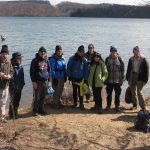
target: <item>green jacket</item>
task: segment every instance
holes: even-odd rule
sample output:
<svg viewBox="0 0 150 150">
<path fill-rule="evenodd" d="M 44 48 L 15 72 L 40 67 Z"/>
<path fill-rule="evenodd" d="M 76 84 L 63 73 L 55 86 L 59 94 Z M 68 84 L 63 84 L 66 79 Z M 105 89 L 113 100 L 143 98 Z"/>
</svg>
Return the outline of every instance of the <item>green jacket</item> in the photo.
<svg viewBox="0 0 150 150">
<path fill-rule="evenodd" d="M 95 62 L 92 66 L 91 66 L 89 75 L 88 79 L 88 83 L 92 88 L 93 83 L 93 79 L 94 73 L 95 72 L 95 87 L 103 87 L 104 85 L 105 80 L 107 79 L 108 75 L 107 69 L 105 63 L 102 61 L 100 61 L 100 62 L 96 64 Z M 96 69 L 96 73 L 95 70 L 95 68 Z M 96 67 L 97 65 L 97 69 Z"/>
</svg>

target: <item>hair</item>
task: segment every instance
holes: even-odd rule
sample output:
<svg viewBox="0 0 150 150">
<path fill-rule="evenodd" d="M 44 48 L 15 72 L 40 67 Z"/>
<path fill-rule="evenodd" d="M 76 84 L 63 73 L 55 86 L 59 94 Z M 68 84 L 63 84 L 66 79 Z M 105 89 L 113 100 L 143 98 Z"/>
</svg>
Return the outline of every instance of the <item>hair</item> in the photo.
<svg viewBox="0 0 150 150">
<path fill-rule="evenodd" d="M 96 56 L 99 57 L 100 60 L 104 62 L 103 58 L 102 58 L 100 53 L 96 52 L 96 54 L 95 52 L 91 61 L 91 65 L 93 65 L 95 62 L 95 58 Z"/>
</svg>

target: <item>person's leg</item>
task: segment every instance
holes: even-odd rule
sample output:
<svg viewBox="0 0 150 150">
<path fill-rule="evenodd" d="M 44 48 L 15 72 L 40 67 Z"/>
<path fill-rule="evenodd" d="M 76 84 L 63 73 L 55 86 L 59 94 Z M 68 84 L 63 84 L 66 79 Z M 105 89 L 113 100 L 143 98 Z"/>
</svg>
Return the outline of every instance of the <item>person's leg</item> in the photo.
<svg viewBox="0 0 150 150">
<path fill-rule="evenodd" d="M 95 99 L 98 109 L 98 113 L 102 113 L 102 96 L 101 95 L 102 87 L 97 87 L 95 88 L 95 92 L 96 96 L 95 94 Z"/>
<path fill-rule="evenodd" d="M 146 107 L 145 103 L 145 99 L 142 91 L 144 85 L 141 81 L 141 83 L 137 83 L 137 93 L 140 107 L 142 108 L 140 109 L 145 109 L 145 105 Z"/>
<path fill-rule="evenodd" d="M 20 91 L 16 93 L 14 97 L 14 112 L 16 117 L 18 118 L 19 117 L 18 114 L 19 103 L 21 98 L 21 91 Z"/>
<path fill-rule="evenodd" d="M 120 97 L 121 91 L 121 87 L 119 83 L 115 83 L 117 84 L 114 84 L 115 98 L 115 106 L 116 110 L 118 110 L 119 112 L 120 102 Z"/>
<path fill-rule="evenodd" d="M 97 110 L 98 109 L 98 105 L 96 99 L 96 88 L 94 87 L 92 87 L 93 93 L 93 99 L 95 103 L 94 107 L 91 107 L 91 110 Z"/>
<path fill-rule="evenodd" d="M 38 107 L 39 105 L 38 109 L 38 113 L 42 114 L 43 115 L 47 114 L 46 113 L 44 110 L 44 103 L 46 95 L 47 82 L 43 82 L 39 83 L 39 89 L 38 87 L 39 91 L 39 103 Z"/>
<path fill-rule="evenodd" d="M 113 84 L 109 83 L 109 85 L 108 83 L 106 87 L 107 99 L 107 105 L 106 110 L 107 108 L 110 109 L 112 100 L 112 94 L 113 88 Z"/>
<path fill-rule="evenodd" d="M 132 101 L 133 107 L 130 108 L 131 110 L 134 109 L 132 110 L 137 109 L 137 86 L 135 84 L 131 84 L 133 85 L 130 85 L 130 88 L 132 96 Z"/>
<path fill-rule="evenodd" d="M 0 110 L 1 116 L 0 114 L 1 118 L 0 119 L 3 120 L 5 120 L 6 110 L 6 104 L 8 97 L 8 92 L 9 94 L 8 88 L 8 86 L 6 89 L 0 90 Z"/>
<path fill-rule="evenodd" d="M 35 116 L 38 112 L 39 102 L 39 93 L 38 89 L 34 89 L 36 90 L 33 89 L 33 98 L 32 107 L 32 111 Z"/>
<path fill-rule="evenodd" d="M 77 107 L 77 97 L 78 99 L 77 94 L 78 93 L 77 88 L 78 88 L 76 84 L 72 84 L 73 90 L 73 97 L 74 103 L 72 107 L 74 108 Z"/>
<path fill-rule="evenodd" d="M 83 96 L 81 96 L 80 91 L 80 86 L 77 86 L 78 94 L 80 104 L 79 108 L 83 110 L 84 108 L 83 100 Z"/>
<path fill-rule="evenodd" d="M 52 82 L 52 86 L 54 90 L 53 97 L 53 104 L 57 106 L 60 100 L 60 94 L 59 90 L 60 80 L 58 80 L 58 84 L 56 85 L 53 84 L 53 82 Z"/>
<path fill-rule="evenodd" d="M 61 108 L 61 106 L 64 106 L 62 105 L 60 100 L 61 100 L 62 93 L 64 88 L 64 79 L 62 78 L 61 77 L 58 81 L 59 88 L 58 89 L 59 93 L 58 98 L 59 96 L 59 100 L 58 104 Z"/>
</svg>

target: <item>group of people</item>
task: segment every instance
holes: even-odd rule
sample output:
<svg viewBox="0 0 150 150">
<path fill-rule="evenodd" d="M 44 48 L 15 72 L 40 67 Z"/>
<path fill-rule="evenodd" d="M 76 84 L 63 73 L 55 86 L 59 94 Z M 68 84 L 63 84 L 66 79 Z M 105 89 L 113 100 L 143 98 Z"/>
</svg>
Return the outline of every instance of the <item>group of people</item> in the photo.
<svg viewBox="0 0 150 150">
<path fill-rule="evenodd" d="M 144 96 L 142 92 L 144 85 L 148 82 L 149 74 L 149 65 L 145 57 L 141 56 L 139 47 L 137 46 L 133 48 L 133 56 L 129 60 L 125 77 L 125 68 L 124 63 L 122 59 L 119 55 L 116 48 L 112 46 L 110 48 L 110 53 L 108 57 L 103 61 L 101 54 L 95 51 L 93 44 L 89 44 L 87 53 L 83 45 L 79 46 L 77 50 L 74 55 L 70 57 L 67 64 L 63 56 L 63 50 L 60 45 L 56 45 L 54 54 L 49 58 L 47 52 L 44 47 L 40 47 L 34 58 L 31 63 L 30 68 L 30 75 L 32 83 L 33 89 L 33 96 L 32 111 L 34 116 L 41 115 L 45 115 L 46 113 L 44 109 L 44 102 L 46 95 L 46 89 L 51 84 L 54 90 L 52 106 L 57 109 L 62 108 L 61 98 L 64 87 L 64 85 L 67 80 L 72 83 L 73 95 L 73 103 L 72 108 L 76 108 L 78 105 L 78 98 L 79 100 L 79 107 L 81 110 L 85 110 L 83 102 L 84 94 L 82 90 L 82 87 L 85 83 L 87 86 L 92 88 L 93 95 L 93 99 L 96 104 L 90 109 L 95 110 L 100 114 L 103 112 L 101 91 L 104 85 L 106 85 L 107 101 L 106 111 L 110 111 L 111 107 L 112 99 L 112 93 L 114 89 L 115 95 L 115 111 L 120 112 L 120 101 L 121 87 L 126 78 L 128 82 L 131 90 L 132 96 L 132 105 L 131 110 L 137 109 L 137 104 L 139 100 L 140 109 L 145 109 L 145 103 Z M 22 55 L 18 52 L 13 53 L 12 57 L 10 62 L 8 58 L 9 53 L 7 45 L 3 45 L 0 54 L 0 119 L 5 121 L 5 112 L 6 102 L 8 97 L 8 93 L 10 93 L 10 98 L 9 117 L 12 118 L 16 118 L 16 119 L 20 117 L 18 113 L 19 102 L 21 98 L 21 92 L 25 84 L 24 79 L 24 73 L 23 68 L 21 64 Z M 85 95 L 87 103 L 90 99 L 90 94 L 89 93 Z"/>
</svg>

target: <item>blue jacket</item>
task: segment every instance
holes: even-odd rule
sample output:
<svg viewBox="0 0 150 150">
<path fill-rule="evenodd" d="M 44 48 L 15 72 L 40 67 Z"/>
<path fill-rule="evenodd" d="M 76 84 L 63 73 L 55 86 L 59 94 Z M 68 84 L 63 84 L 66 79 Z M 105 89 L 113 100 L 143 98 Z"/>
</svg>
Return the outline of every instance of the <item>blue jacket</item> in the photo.
<svg viewBox="0 0 150 150">
<path fill-rule="evenodd" d="M 20 92 L 23 88 L 25 84 L 24 77 L 24 70 L 22 65 L 14 65 L 13 68 L 13 78 L 10 82 L 10 90 L 14 92 Z"/>
<path fill-rule="evenodd" d="M 58 56 L 54 53 L 52 57 L 49 57 L 49 61 L 51 70 L 51 77 L 54 78 L 63 78 L 67 76 L 66 72 L 66 68 L 65 59 L 64 60 L 63 56 Z"/>
<path fill-rule="evenodd" d="M 82 80 L 87 80 L 88 76 L 87 62 L 85 58 L 84 57 L 82 58 L 79 57 L 77 53 L 73 56 L 71 57 L 70 58 L 67 65 L 67 74 L 69 78 L 71 78 L 72 81 L 79 82 Z"/>
</svg>

